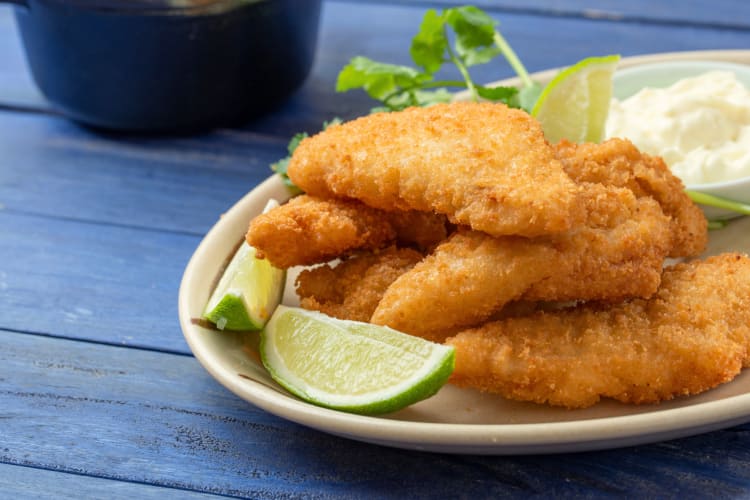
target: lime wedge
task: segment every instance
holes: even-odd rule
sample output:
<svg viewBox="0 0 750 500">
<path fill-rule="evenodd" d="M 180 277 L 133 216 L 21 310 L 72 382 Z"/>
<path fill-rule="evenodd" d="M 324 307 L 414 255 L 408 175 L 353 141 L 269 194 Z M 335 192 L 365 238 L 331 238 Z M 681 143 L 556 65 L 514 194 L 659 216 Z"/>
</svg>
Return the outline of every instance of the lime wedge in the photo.
<svg viewBox="0 0 750 500">
<path fill-rule="evenodd" d="M 260 341 L 261 359 L 273 378 L 290 392 L 306 401 L 320 406 L 362 414 L 377 414 L 395 411 L 433 395 L 444 385 L 454 368 L 454 351 L 452 347 L 434 343 L 381 326 L 366 323 L 336 319 L 317 312 L 280 305 L 262 332 Z"/>
<path fill-rule="evenodd" d="M 605 125 L 612 95 L 612 77 L 620 58 L 619 55 L 586 58 L 557 74 L 555 78 L 546 85 L 530 113 L 541 123 L 545 136 L 549 142 L 555 143 L 564 138 L 574 142 L 599 142 L 604 138 Z"/>
<path fill-rule="evenodd" d="M 285 271 L 274 267 L 267 260 L 256 258 L 256 249 L 243 241 L 224 272 L 205 309 L 204 318 L 212 322 L 221 330 L 248 331 L 261 329 L 265 324 L 281 300 L 285 281 Z"/>
</svg>

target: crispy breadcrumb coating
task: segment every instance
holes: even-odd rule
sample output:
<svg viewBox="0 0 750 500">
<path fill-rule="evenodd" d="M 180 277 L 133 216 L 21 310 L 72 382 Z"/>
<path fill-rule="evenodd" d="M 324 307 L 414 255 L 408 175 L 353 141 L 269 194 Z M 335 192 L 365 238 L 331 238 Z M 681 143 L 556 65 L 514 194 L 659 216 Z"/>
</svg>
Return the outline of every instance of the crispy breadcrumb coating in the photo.
<svg viewBox="0 0 750 500">
<path fill-rule="evenodd" d="M 391 113 L 377 113 L 335 126 L 302 141 L 293 154 L 288 169 L 288 175 L 295 184 L 309 194 L 326 198 L 338 197 L 358 199 L 370 206 L 386 210 L 415 210 L 445 214 L 453 222 L 495 235 L 515 235 L 534 236 L 565 231 L 571 228 L 576 199 L 576 186 L 562 168 L 544 137 L 540 124 L 523 111 L 492 103 L 455 102 Z"/>
<path fill-rule="evenodd" d="M 258 216 L 251 221 L 246 236 L 247 242 L 257 250 L 260 258 L 266 258 L 274 265 L 281 268 L 322 263 L 348 254 L 355 250 L 383 248 L 397 242 L 403 245 L 413 245 L 422 250 L 428 250 L 446 237 L 447 233 L 445 216 L 412 211 L 387 212 L 371 208 L 355 200 L 322 199 L 307 195 L 300 195 L 287 203 Z"/>
<path fill-rule="evenodd" d="M 682 181 L 672 173 L 662 159 L 642 153 L 627 139 L 614 138 L 599 144 L 587 143 L 577 144 L 564 140 L 554 146 L 556 156 L 562 163 L 564 170 L 577 182 L 590 182 L 631 189 L 637 197 L 649 196 L 658 201 L 664 213 L 672 218 L 672 248 L 668 257 L 690 257 L 699 255 L 705 248 L 708 240 L 707 222 L 702 211 L 687 195 Z"/>
<path fill-rule="evenodd" d="M 658 204 L 650 198 L 636 199 L 628 189 L 602 189 L 610 198 L 618 201 L 609 213 L 613 227 L 585 227 L 557 236 L 533 238 L 511 237 L 493 237 L 477 231 L 460 230 L 436 248 L 434 252 L 401 276 L 387 289 L 369 321 L 432 340 L 442 341 L 444 332 L 476 325 L 490 317 L 508 303 L 517 299 L 554 301 L 603 299 L 614 300 L 635 296 L 648 297 L 655 292 L 659 284 L 664 257 L 670 249 L 669 226 L 670 219 L 663 214 Z"/>
<path fill-rule="evenodd" d="M 317 310 L 336 318 L 360 321 L 368 321 L 386 288 L 398 277 L 422 259 L 422 254 L 412 249 L 399 249 L 391 247 L 380 252 L 356 255 L 335 265 L 324 265 L 311 269 L 302 271 L 297 278 L 296 284 L 301 306 L 307 309 Z"/>
<path fill-rule="evenodd" d="M 626 403 L 651 403 L 699 393 L 731 380 L 750 362 L 750 258 L 739 254 L 724 254 L 701 261 L 679 264 L 664 271 L 659 291 L 650 299 L 633 299 L 614 305 L 586 304 L 555 312 L 536 312 L 526 316 L 505 319 L 461 332 L 446 342 L 456 348 L 456 367 L 451 381 L 457 385 L 499 394 L 507 398 L 577 408 L 587 407 L 606 397 Z"/>
</svg>

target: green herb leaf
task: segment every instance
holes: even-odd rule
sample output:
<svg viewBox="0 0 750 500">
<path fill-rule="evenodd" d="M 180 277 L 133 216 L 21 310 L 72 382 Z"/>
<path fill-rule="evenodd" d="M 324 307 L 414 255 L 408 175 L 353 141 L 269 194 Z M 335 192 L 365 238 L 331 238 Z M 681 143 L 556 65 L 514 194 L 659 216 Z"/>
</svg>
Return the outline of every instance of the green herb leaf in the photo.
<svg viewBox="0 0 750 500">
<path fill-rule="evenodd" d="M 497 29 L 498 22 L 475 5 L 444 9 L 441 13 L 433 8 L 425 12 L 418 31 L 412 40 L 410 53 L 415 65 L 421 69 L 378 62 L 362 57 L 355 57 L 341 71 L 338 78 L 336 90 L 342 92 L 361 87 L 372 97 L 382 104 L 373 111 L 396 111 L 411 106 L 422 106 L 449 101 L 446 87 L 456 87 L 469 90 L 473 100 L 486 99 L 531 111 L 543 88 L 531 79 L 519 58 Z M 504 56 L 523 82 L 518 91 L 492 89 L 479 85 L 471 79 L 468 68 L 494 60 L 500 55 Z M 447 61 L 453 63 L 461 75 L 461 81 L 442 81 L 434 79 L 437 73 Z M 455 35 L 455 43 L 451 44 L 448 32 L 449 28 Z"/>
<path fill-rule="evenodd" d="M 494 34 L 497 21 L 479 9 L 473 6 L 445 9 L 443 16 L 456 34 L 455 50 L 458 55 L 467 66 L 486 63 L 493 59 L 502 52 L 494 44 Z"/>
<path fill-rule="evenodd" d="M 482 98 L 498 102 L 502 102 L 509 105 L 514 102 L 519 92 L 517 88 L 513 87 L 488 87 L 476 85 L 476 89 L 478 93 Z"/>
<path fill-rule="evenodd" d="M 358 56 L 352 59 L 349 64 L 342 69 L 338 76 L 336 87 L 336 91 L 343 92 L 351 89 L 362 88 L 374 99 L 383 100 L 400 87 L 413 87 L 431 79 L 431 75 L 419 71 L 410 67 L 378 62 L 362 56 Z"/>
<path fill-rule="evenodd" d="M 450 8 L 445 10 L 443 14 L 447 22 L 453 29 L 457 36 L 457 43 L 466 49 L 472 49 L 477 47 L 493 45 L 495 27 L 498 23 L 490 16 L 476 7 L 472 6 L 462 6 L 464 7 Z"/>
<path fill-rule="evenodd" d="M 433 74 L 437 72 L 445 61 L 444 55 L 449 42 L 445 33 L 445 21 L 443 17 L 437 13 L 434 9 L 430 9 L 425 13 L 418 33 L 413 37 L 410 49 L 410 54 L 414 62 L 428 73 Z"/>
<path fill-rule="evenodd" d="M 488 63 L 501 53 L 497 47 L 491 46 L 489 47 L 484 47 L 467 50 L 459 49 L 457 46 L 457 50 L 467 67 Z"/>
<path fill-rule="evenodd" d="M 417 90 L 413 94 L 416 100 L 417 106 L 427 106 L 439 103 L 447 103 L 453 101 L 453 94 L 444 88 L 440 88 L 432 91 Z"/>
<path fill-rule="evenodd" d="M 444 88 L 440 88 L 433 90 L 417 90 L 413 89 L 405 90 L 396 93 L 384 101 L 387 105 L 371 108 L 370 113 L 389 111 L 397 111 L 414 106 L 422 107 L 440 103 L 447 103 L 453 100 L 453 94 Z"/>
</svg>

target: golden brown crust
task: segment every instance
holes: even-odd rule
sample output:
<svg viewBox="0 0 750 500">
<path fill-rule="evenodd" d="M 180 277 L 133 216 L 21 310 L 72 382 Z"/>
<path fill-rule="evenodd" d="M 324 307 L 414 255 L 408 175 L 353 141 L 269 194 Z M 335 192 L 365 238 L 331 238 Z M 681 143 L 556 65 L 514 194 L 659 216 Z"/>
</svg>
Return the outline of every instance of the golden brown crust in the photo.
<svg viewBox="0 0 750 500">
<path fill-rule="evenodd" d="M 462 332 L 446 342 L 456 348 L 456 367 L 452 381 L 458 385 L 501 394 L 507 398 L 576 408 L 589 406 L 606 397 L 629 403 L 651 403 L 701 392 L 733 379 L 749 361 L 750 331 L 750 258 L 736 254 L 725 254 L 702 261 L 677 265 L 665 271 L 657 294 L 652 299 L 634 299 L 615 305 L 583 305 L 557 312 L 538 312 L 522 317 L 505 319 Z"/>
<path fill-rule="evenodd" d="M 309 265 L 325 262 L 348 254 L 355 250 L 382 248 L 396 242 L 406 245 L 413 245 L 421 249 L 429 249 L 445 238 L 447 233 L 445 217 L 413 211 L 388 213 L 381 210 L 371 208 L 355 200 L 323 199 L 307 195 L 301 195 L 278 207 L 253 219 L 250 224 L 246 236 L 247 242 L 256 248 L 261 258 L 266 258 L 277 267 L 286 268 L 298 265 Z"/>
<path fill-rule="evenodd" d="M 502 237 L 496 238 L 477 231 L 460 230 L 436 248 L 435 252 L 398 278 L 386 291 L 369 321 L 432 340 L 442 341 L 446 332 L 479 324 L 510 302 L 517 299 L 555 301 L 578 300 L 615 300 L 633 296 L 648 297 L 655 292 L 659 284 L 664 257 L 670 249 L 669 221 L 655 201 L 649 198 L 636 199 L 628 189 L 606 189 L 597 184 L 606 203 L 590 196 L 591 205 L 604 205 L 610 208 L 606 222 L 613 226 L 593 227 L 585 226 L 562 235 L 543 238 Z"/>
<path fill-rule="evenodd" d="M 317 196 L 355 198 L 370 206 L 386 210 L 415 210 L 446 214 L 454 223 L 467 225 L 493 235 L 515 234 L 529 236 L 566 231 L 571 226 L 576 187 L 555 158 L 551 146 L 545 141 L 540 125 L 526 113 L 501 104 L 461 102 L 409 109 L 395 113 L 378 113 L 336 126 L 303 141 L 295 151 L 289 164 L 288 173 L 293 182 L 306 192 Z"/>
<path fill-rule="evenodd" d="M 583 227 L 566 235 L 550 238 L 558 253 L 553 262 L 554 271 L 548 278 L 532 284 L 524 293 L 521 298 L 528 301 L 617 300 L 633 297 L 649 298 L 659 287 L 664 259 L 673 247 L 670 235 L 670 218 L 664 215 L 658 203 L 647 197 L 633 199 L 630 190 L 610 187 L 607 192 L 618 195 L 621 202 L 620 210 L 612 210 L 609 214 L 619 214 L 615 225 L 608 227 Z"/>
<path fill-rule="evenodd" d="M 658 201 L 664 213 L 672 218 L 672 248 L 669 257 L 697 256 L 705 249 L 708 239 L 706 219 L 701 209 L 690 200 L 680 179 L 673 175 L 662 159 L 642 153 L 628 140 L 616 138 L 597 144 L 588 143 L 577 144 L 564 140 L 554 146 L 556 156 L 561 162 L 566 172 L 577 182 L 589 182 L 628 188 L 639 197 L 649 196 Z"/>
<path fill-rule="evenodd" d="M 308 270 L 302 271 L 298 277 L 296 284 L 301 306 L 307 309 L 317 310 L 337 318 L 361 321 L 368 321 L 386 288 L 399 276 L 408 270 L 422 258 L 422 254 L 412 249 L 399 249 L 391 247 L 378 253 L 356 255 L 335 265 L 324 265 Z"/>
</svg>

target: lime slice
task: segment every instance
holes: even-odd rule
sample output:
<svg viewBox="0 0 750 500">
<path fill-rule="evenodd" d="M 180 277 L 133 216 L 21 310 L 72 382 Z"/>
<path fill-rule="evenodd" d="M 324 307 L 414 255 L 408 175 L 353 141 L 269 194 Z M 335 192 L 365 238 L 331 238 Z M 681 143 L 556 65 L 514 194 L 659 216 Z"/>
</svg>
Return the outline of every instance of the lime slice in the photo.
<svg viewBox="0 0 750 500">
<path fill-rule="evenodd" d="M 557 74 L 555 78 L 549 82 L 540 95 L 531 112 L 541 123 L 545 136 L 549 142 L 555 143 L 564 138 L 574 142 L 599 142 L 604 138 L 605 125 L 612 95 L 612 77 L 620 58 L 619 54 L 611 56 L 586 58 Z"/>
<path fill-rule="evenodd" d="M 207 304 L 203 317 L 212 322 L 221 330 L 249 331 L 262 329 L 281 299 L 285 282 L 285 271 L 274 267 L 267 260 L 256 258 L 256 250 L 244 241 L 228 265 Z"/>
<path fill-rule="evenodd" d="M 375 414 L 392 412 L 434 395 L 445 383 L 453 370 L 455 357 L 453 348 L 408 335 L 386 327 L 359 322 L 335 319 L 318 312 L 280 305 L 262 332 L 260 341 L 261 359 L 273 378 L 290 392 L 306 401 L 320 406 L 362 414 Z"/>
</svg>

